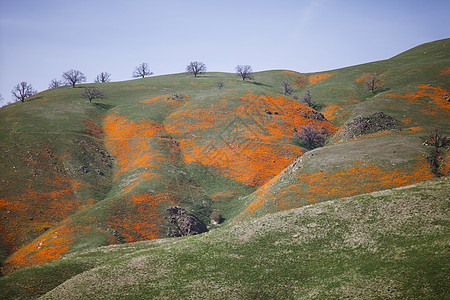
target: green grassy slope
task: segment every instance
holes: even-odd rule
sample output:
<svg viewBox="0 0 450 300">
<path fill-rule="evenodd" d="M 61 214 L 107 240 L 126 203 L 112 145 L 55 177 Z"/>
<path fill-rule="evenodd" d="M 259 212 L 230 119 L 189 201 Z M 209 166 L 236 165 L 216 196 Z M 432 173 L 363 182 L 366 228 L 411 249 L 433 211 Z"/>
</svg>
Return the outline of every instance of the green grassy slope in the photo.
<svg viewBox="0 0 450 300">
<path fill-rule="evenodd" d="M 348 140 L 339 134 L 333 137 L 325 147 L 308 152 L 298 159 L 278 176 L 246 199 L 247 209 L 236 219 L 241 220 L 311 203 L 416 183 L 432 178 L 425 159 L 427 148 L 421 143 L 429 130 L 438 128 L 449 134 L 450 126 L 450 104 L 448 100 L 450 96 L 450 81 L 449 68 L 450 62 L 449 39 L 418 46 L 388 60 L 331 71 L 329 78 L 309 88 L 315 99 L 324 106 L 322 111 L 327 118 L 336 125 L 340 126 L 360 115 L 367 116 L 377 112 L 384 112 L 396 118 L 399 124 L 397 130 L 389 130 Z M 370 75 L 375 75 L 382 79 L 383 84 L 374 95 L 364 91 L 364 80 Z"/>
<path fill-rule="evenodd" d="M 447 177 L 407 187 L 336 200 L 269 215 L 246 222 L 229 225 L 202 235 L 187 238 L 165 239 L 105 247 L 74 253 L 45 265 L 21 270 L 0 279 L 0 289 L 6 299 L 19 298 L 31 298 L 43 295 L 42 299 L 147 298 L 281 298 L 314 299 L 346 298 L 441 299 L 448 298 L 450 291 L 448 280 L 450 265 L 448 246 L 449 218 L 450 209 L 448 199 L 450 181 Z"/>
<path fill-rule="evenodd" d="M 171 205 L 180 205 L 214 229 L 209 216 L 214 208 L 221 212 L 227 223 L 296 207 L 313 202 L 328 200 L 425 181 L 432 177 L 423 159 L 425 149 L 419 138 L 427 129 L 435 126 L 448 130 L 449 110 L 447 102 L 449 82 L 448 39 L 419 46 L 389 60 L 322 73 L 304 74 L 288 71 L 269 71 L 256 73 L 254 81 L 243 81 L 233 74 L 207 73 L 196 78 L 182 73 L 114 83 L 88 84 L 45 91 L 27 99 L 24 103 L 15 103 L 0 109 L 0 259 L 5 273 L 54 260 L 65 254 L 107 245 L 166 237 L 170 227 L 165 210 Z M 379 111 L 388 113 L 400 120 L 402 131 L 392 131 L 352 141 L 344 141 L 337 132 L 344 123 L 360 114 L 370 114 Z M 292 130 L 309 123 L 329 133 L 327 146 L 307 153 L 291 165 L 292 161 L 307 151 L 292 140 Z M 297 95 L 303 95 L 309 89 L 328 121 L 318 118 L 317 112 L 291 97 L 283 96 L 280 82 L 290 80 Z M 383 88 L 373 95 L 364 91 L 364 78 L 375 73 L 383 79 Z M 96 86 L 104 91 L 106 99 L 94 100 L 92 105 L 80 96 L 85 86 Z M 217 81 L 223 81 L 225 86 L 218 90 Z"/>
<path fill-rule="evenodd" d="M 282 90 L 278 82 L 263 82 L 284 72 L 273 72 L 272 77 L 257 74 L 254 82 L 242 81 L 233 74 L 209 73 L 197 78 L 183 74 L 179 74 L 115 83 L 81 85 L 75 88 L 65 87 L 43 92 L 30 98 L 24 103 L 16 103 L 2 109 L 2 126 L 1 203 L 2 260 L 6 259 L 4 266 L 5 273 L 35 264 L 40 264 L 58 258 L 62 253 L 103 245 L 157 238 L 166 236 L 169 226 L 164 209 L 172 205 L 180 205 L 210 225 L 209 216 L 213 209 L 218 209 L 226 220 L 232 220 L 242 209 L 242 204 L 231 200 L 248 194 L 285 167 L 304 150 L 292 144 L 290 134 L 295 118 L 280 116 L 276 121 L 263 110 L 272 107 L 278 93 L 273 96 L 263 96 L 272 91 Z M 79 96 L 85 86 L 96 86 L 104 91 L 106 98 L 91 105 Z M 308 112 L 313 110 L 281 96 L 284 105 L 294 105 L 287 112 L 300 115 L 300 110 Z M 255 103 L 262 105 L 249 114 L 238 115 L 236 111 L 249 111 Z M 219 91 L 216 81 L 225 81 L 225 87 Z M 264 123 L 272 124 L 268 129 L 257 127 Z M 273 155 L 281 157 L 282 161 L 269 160 Z M 320 121 L 324 126 L 333 127 L 329 122 Z M 283 132 L 270 133 L 281 128 Z M 242 146 L 242 152 L 233 150 Z M 251 163 L 254 169 L 245 168 Z"/>
</svg>

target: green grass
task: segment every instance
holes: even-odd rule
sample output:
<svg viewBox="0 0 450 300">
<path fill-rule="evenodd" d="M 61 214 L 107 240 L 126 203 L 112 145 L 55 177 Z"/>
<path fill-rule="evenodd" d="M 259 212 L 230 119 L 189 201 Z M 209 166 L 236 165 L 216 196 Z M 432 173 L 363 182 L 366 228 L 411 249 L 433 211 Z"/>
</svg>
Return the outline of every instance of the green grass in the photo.
<svg viewBox="0 0 450 300">
<path fill-rule="evenodd" d="M 106 247 L 70 254 L 52 263 L 19 271 L 0 279 L 0 290 L 4 291 L 4 299 L 21 298 L 32 298 L 44 294 L 44 299 L 106 298 L 188 298 L 192 297 L 209 298 L 276 298 L 317 299 L 344 298 L 443 299 L 449 296 L 450 288 L 448 281 L 450 262 L 447 244 L 449 228 L 449 214 L 448 191 L 450 187 L 449 179 L 445 178 L 407 187 L 337 200 L 270 215 L 247 222 L 229 225 L 200 236 L 152 241 Z"/>
<path fill-rule="evenodd" d="M 111 232 L 123 230 L 110 224 L 114 218 L 134 213 L 127 202 L 131 195 L 156 194 L 170 191 L 174 195 L 172 200 L 194 214 L 217 231 L 211 237 L 226 231 L 210 224 L 209 217 L 213 209 L 219 210 L 228 226 L 256 199 L 262 190 L 260 185 L 252 185 L 237 181 L 220 169 L 198 163 L 186 163 L 183 159 L 183 152 L 171 146 L 184 135 L 168 133 L 156 138 L 146 138 L 151 150 L 166 158 L 156 171 L 159 179 L 143 181 L 128 193 L 122 193 L 146 168 L 137 166 L 117 176 L 118 158 L 109 159 L 106 155 L 112 151 L 104 144 L 104 133 L 92 134 L 85 126 L 87 121 L 102 128 L 106 116 L 125 116 L 130 122 L 156 121 L 164 127 L 176 121 L 173 116 L 184 109 L 209 109 L 230 95 L 226 106 L 218 108 L 218 112 L 228 117 L 214 129 L 192 131 L 200 146 L 209 141 L 223 143 L 232 134 L 225 131 L 229 128 L 256 125 L 264 133 L 264 123 L 256 124 L 250 116 L 236 116 L 234 108 L 248 100 L 238 98 L 249 94 L 282 96 L 281 81 L 288 79 L 294 83 L 300 79 L 321 73 L 301 74 L 278 70 L 255 73 L 255 81 L 243 81 L 234 74 L 222 73 L 207 73 L 196 78 L 181 73 L 113 83 L 93 83 L 80 85 L 75 88 L 68 86 L 45 91 L 27 99 L 24 103 L 16 103 L 0 108 L 0 200 L 2 205 L 7 202 L 0 210 L 0 261 L 3 262 L 20 248 L 40 239 L 49 228 L 58 230 L 65 219 L 79 226 L 91 227 L 85 231 L 77 231 L 68 253 L 73 256 L 82 251 L 115 242 Z M 426 149 L 420 141 L 427 129 L 438 127 L 449 133 L 449 110 L 434 110 L 433 114 L 424 113 L 423 109 L 436 109 L 428 97 L 421 97 L 414 105 L 402 97 L 388 97 L 389 94 L 415 93 L 417 84 L 427 84 L 449 90 L 448 75 L 442 74 L 442 70 L 449 65 L 448 39 L 419 46 L 387 60 L 330 71 L 334 75 L 312 85 L 305 83 L 294 88 L 294 94 L 301 96 L 309 89 L 324 114 L 334 104 L 341 108 L 329 118 L 334 125 L 339 126 L 359 115 L 367 115 L 381 111 L 393 116 L 401 122 L 402 131 L 355 141 L 339 141 L 329 136 L 327 146 L 305 153 L 302 169 L 294 175 L 292 164 L 275 179 L 264 199 L 265 206 L 247 219 L 311 203 L 301 192 L 309 188 L 299 175 L 338 172 L 350 169 L 358 162 L 376 166 L 388 171 L 410 172 L 423 158 Z M 321 256 L 322 261 L 314 261 L 304 270 L 302 260 L 312 249 L 300 250 L 300 258 L 290 261 L 299 267 L 293 271 L 299 283 L 293 284 L 289 269 L 290 264 L 279 262 L 286 270 L 273 276 L 270 270 L 278 266 L 269 263 L 267 269 L 257 263 L 254 271 L 246 264 L 243 271 L 222 279 L 219 269 L 241 265 L 232 252 L 231 258 L 224 257 L 220 251 L 227 248 L 226 242 L 218 249 L 197 239 L 205 256 L 184 254 L 180 267 L 176 267 L 176 262 L 169 266 L 181 274 L 190 270 L 187 261 L 197 261 L 198 266 L 211 269 L 216 276 L 212 279 L 199 278 L 199 282 L 217 282 L 216 286 L 227 285 L 228 278 L 233 281 L 226 293 L 231 297 L 308 297 L 292 288 L 305 280 L 311 284 L 310 294 L 315 296 L 314 284 L 319 288 L 323 284 L 331 291 L 353 277 L 363 291 L 369 271 L 360 276 L 341 271 L 350 269 L 348 261 L 333 266 L 343 277 L 334 281 L 323 273 L 332 261 Z M 365 90 L 363 82 L 356 82 L 363 74 L 376 74 L 384 80 L 383 88 L 373 95 Z M 107 98 L 93 101 L 93 106 L 80 96 L 85 86 L 95 86 L 103 91 Z M 105 263 L 98 252 L 94 260 L 72 262 L 77 273 Z M 143 103 L 144 99 L 173 94 L 188 95 L 174 106 L 162 101 Z M 251 256 L 253 250 L 268 246 L 264 240 L 276 237 L 260 237 L 262 244 L 249 244 L 235 255 Z M 255 286 L 265 282 L 275 284 L 278 280 L 292 287 L 275 291 L 267 287 L 258 294 Z M 172 245 L 171 240 L 153 243 L 170 263 L 173 257 L 164 252 L 162 245 Z M 206 254 L 221 257 L 223 261 L 213 268 Z M 53 286 L 59 285 L 75 273 L 57 279 L 59 271 L 55 271 Z M 315 201 L 328 201 L 339 197 L 318 193 Z M 131 288 L 146 291 L 146 285 L 154 286 L 154 279 Z M 165 237 L 166 224 L 158 224 L 158 237 Z M 299 147 L 293 140 L 279 140 L 279 148 L 289 144 Z M 187 296 L 198 288 L 189 281 L 185 292 Z M 369 176 L 363 181 L 354 181 L 355 186 L 371 185 Z M 164 282 L 169 290 L 177 285 L 177 281 L 173 279 Z M 44 266 L 29 269 L 38 272 L 53 273 Z M 275 120 L 263 113 L 264 107 L 259 107 L 266 123 Z M 65 270 L 63 259 L 51 267 Z M 16 278 L 28 270 L 12 273 L 8 278 Z M 89 166 L 90 173 L 79 172 L 80 166 Z M 73 191 L 54 196 L 55 189 Z M 123 245 L 132 251 L 141 244 Z M 225 86 L 219 90 L 216 81 L 225 81 Z M 54 211 L 53 207 L 67 208 L 66 212 Z M 191 117 L 201 121 L 203 117 L 200 113 Z M 328 245 L 326 240 L 316 241 L 324 247 Z M 164 208 L 159 208 L 158 216 L 164 216 Z M 362 187 L 356 194 L 369 192 Z M 421 131 L 409 131 L 411 127 L 421 128 Z M 317 273 L 307 273 L 315 266 Z M 2 208 L 16 205 L 15 210 Z M 79 184 L 79 188 L 72 188 L 73 183 Z M 14 237 L 7 236 L 12 232 L 17 233 Z M 358 262 L 364 263 L 364 257 L 360 257 Z M 95 170 L 100 170 L 104 175 L 98 175 Z M 153 262 L 157 266 L 164 268 L 160 263 Z M 114 255 L 105 259 L 117 259 Z M 264 250 L 266 256 L 271 254 Z"/>
</svg>

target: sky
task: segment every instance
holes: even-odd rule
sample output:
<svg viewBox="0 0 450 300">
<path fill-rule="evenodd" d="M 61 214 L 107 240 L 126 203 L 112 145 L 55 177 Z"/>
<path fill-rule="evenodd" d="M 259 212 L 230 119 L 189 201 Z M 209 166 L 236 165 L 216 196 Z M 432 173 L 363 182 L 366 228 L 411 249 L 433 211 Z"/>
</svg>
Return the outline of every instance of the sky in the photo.
<svg viewBox="0 0 450 300">
<path fill-rule="evenodd" d="M 100 72 L 110 72 L 112 81 L 130 80 L 136 66 L 144 62 L 148 63 L 154 76 L 184 72 L 190 61 L 199 61 L 205 63 L 208 71 L 233 72 L 237 65 L 251 65 L 254 71 L 285 69 L 306 73 L 324 71 L 390 58 L 420 44 L 450 37 L 450 27 L 448 23 L 450 0 L 380 0 L 376 1 L 348 0 L 147 0 L 0 0 L 0 93 L 4 104 L 12 100 L 11 91 L 16 84 L 25 81 L 38 91 L 47 89 L 51 79 L 61 79 L 62 73 L 71 69 L 79 70 L 85 74 L 88 82 L 92 82 Z"/>
</svg>

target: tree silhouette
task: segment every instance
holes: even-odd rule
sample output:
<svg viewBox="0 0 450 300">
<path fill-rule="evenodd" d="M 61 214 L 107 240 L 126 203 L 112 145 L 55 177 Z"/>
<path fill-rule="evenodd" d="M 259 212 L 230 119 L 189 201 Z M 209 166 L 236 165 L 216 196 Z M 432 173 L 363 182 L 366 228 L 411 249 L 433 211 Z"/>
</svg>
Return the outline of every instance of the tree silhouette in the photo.
<svg viewBox="0 0 450 300">
<path fill-rule="evenodd" d="M 244 80 L 248 78 L 248 79 L 252 80 L 253 78 L 253 74 L 252 67 L 249 65 L 238 65 L 235 69 L 237 74 Z"/>
<path fill-rule="evenodd" d="M 430 131 L 425 139 L 424 144 L 431 147 L 428 151 L 426 158 L 433 174 L 438 177 L 445 176 L 447 172 L 445 168 L 446 149 L 450 146 L 450 139 L 442 130 L 438 129 L 434 129 Z"/>
<path fill-rule="evenodd" d="M 111 74 L 107 72 L 102 72 L 98 75 L 97 76 L 95 80 L 96 83 L 101 83 L 110 82 L 110 78 Z"/>
<path fill-rule="evenodd" d="M 65 81 L 67 84 L 71 84 L 73 88 L 74 88 L 77 83 L 87 82 L 86 81 L 86 76 L 80 71 L 71 69 L 70 71 L 64 72 L 62 76 Z"/>
<path fill-rule="evenodd" d="M 50 89 L 56 88 L 62 86 L 63 83 L 60 80 L 54 79 L 50 82 L 49 86 L 49 90 Z"/>
<path fill-rule="evenodd" d="M 153 74 L 154 73 L 150 71 L 148 63 L 142 63 L 137 67 L 136 67 L 134 72 L 133 73 L 133 77 L 137 78 L 139 77 L 144 78 L 145 76 L 149 76 Z"/>
<path fill-rule="evenodd" d="M 289 95 L 293 93 L 293 89 L 291 85 L 290 81 L 282 81 L 281 86 L 282 84 L 284 95 L 290 94 Z"/>
<path fill-rule="evenodd" d="M 365 82 L 366 88 L 366 89 L 372 93 L 372 95 L 374 94 L 375 90 L 381 86 L 383 84 L 381 78 L 380 78 L 376 76 L 372 76 Z"/>
<path fill-rule="evenodd" d="M 314 145 L 321 146 L 325 143 L 325 138 L 321 130 L 315 128 L 310 124 L 305 125 L 307 126 L 302 126 L 299 131 L 295 132 L 293 138 L 299 140 L 303 142 L 307 143 L 307 149 L 312 150 Z"/>
<path fill-rule="evenodd" d="M 189 63 L 191 64 L 187 65 L 186 70 L 187 73 L 192 74 L 196 77 L 200 74 L 206 72 L 206 65 L 202 62 L 195 61 Z"/>
<path fill-rule="evenodd" d="M 313 107 L 315 104 L 313 100 L 312 99 L 312 95 L 310 91 L 308 89 L 307 92 L 303 97 L 302 99 L 309 107 Z"/>
<path fill-rule="evenodd" d="M 24 102 L 25 99 L 37 93 L 36 92 L 32 87 L 31 84 L 26 83 L 28 82 L 23 81 L 15 86 L 11 92 L 13 97 L 16 101 L 21 100 L 19 101 Z"/>
<path fill-rule="evenodd" d="M 95 87 L 86 87 L 82 95 L 83 98 L 89 99 L 89 103 L 92 103 L 92 100 L 95 99 L 99 99 L 104 98 L 104 96 L 103 92 L 99 89 Z"/>
</svg>

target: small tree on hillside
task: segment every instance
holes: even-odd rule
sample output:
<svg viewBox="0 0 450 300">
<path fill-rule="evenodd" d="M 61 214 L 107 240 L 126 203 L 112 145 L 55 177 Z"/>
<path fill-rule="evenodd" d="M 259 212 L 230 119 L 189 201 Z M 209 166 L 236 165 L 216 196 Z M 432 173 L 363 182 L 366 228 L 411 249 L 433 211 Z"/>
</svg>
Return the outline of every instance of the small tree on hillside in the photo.
<svg viewBox="0 0 450 300">
<path fill-rule="evenodd" d="M 104 96 L 103 92 L 99 89 L 95 87 L 86 87 L 83 93 L 82 92 L 82 97 L 86 99 L 89 99 L 89 103 L 92 103 L 92 100 L 95 99 L 99 99 L 104 98 Z"/>
<path fill-rule="evenodd" d="M 293 138 L 301 141 L 306 143 L 307 145 L 307 149 L 311 150 L 315 146 L 322 146 L 325 142 L 325 138 L 321 130 L 315 128 L 310 124 L 305 125 L 307 126 L 302 126 L 299 131 L 295 131 Z"/>
<path fill-rule="evenodd" d="M 107 72 L 102 72 L 98 75 L 97 76 L 95 80 L 96 83 L 101 83 L 110 82 L 110 80 L 111 74 Z"/>
<path fill-rule="evenodd" d="M 250 80 L 254 80 L 252 68 L 250 65 L 238 65 L 235 69 L 238 76 L 239 76 L 244 80 L 248 78 Z"/>
<path fill-rule="evenodd" d="M 15 86 L 11 92 L 14 99 L 14 100 L 24 102 L 25 99 L 37 93 L 36 92 L 32 87 L 30 83 L 29 85 L 28 83 L 23 81 Z"/>
<path fill-rule="evenodd" d="M 293 93 L 293 89 L 291 85 L 290 81 L 282 81 L 281 86 L 282 84 L 284 95 L 290 94 L 289 95 Z"/>
<path fill-rule="evenodd" d="M 49 86 L 49 90 L 50 89 L 56 88 L 62 86 L 63 83 L 60 80 L 54 79 L 50 82 Z"/>
<path fill-rule="evenodd" d="M 366 90 L 371 92 L 373 96 L 373 93 L 374 95 L 376 89 L 383 85 L 381 78 L 378 77 L 374 75 L 375 76 L 371 76 L 365 83 L 366 87 Z"/>
<path fill-rule="evenodd" d="M 308 89 L 307 92 L 302 98 L 303 102 L 304 102 L 310 107 L 311 107 L 315 106 L 315 102 L 312 99 L 312 95 L 310 91 Z"/>
<path fill-rule="evenodd" d="M 195 78 L 196 77 L 200 74 L 206 72 L 206 66 L 203 62 L 193 61 L 195 62 L 190 62 L 190 63 L 186 68 L 186 73 L 193 74 Z"/>
<path fill-rule="evenodd" d="M 62 76 L 65 81 L 67 84 L 71 84 L 73 88 L 74 88 L 77 83 L 87 82 L 86 81 L 86 76 L 80 71 L 71 69 L 70 71 L 64 72 Z"/>
<path fill-rule="evenodd" d="M 423 144 L 431 147 L 426 156 L 426 158 L 430 166 L 431 171 L 434 175 L 438 177 L 445 176 L 447 172 L 444 167 L 445 166 L 446 150 L 450 145 L 450 138 L 446 135 L 439 129 L 435 129 L 430 131 L 427 136 Z"/>
<path fill-rule="evenodd" d="M 137 67 L 136 67 L 134 72 L 133 73 L 133 77 L 138 78 L 140 77 L 143 78 L 146 76 L 149 76 L 153 74 L 154 73 L 150 71 L 148 63 L 142 63 Z"/>
<path fill-rule="evenodd" d="M 217 81 L 217 85 L 219 90 L 225 85 L 224 81 Z"/>
</svg>

